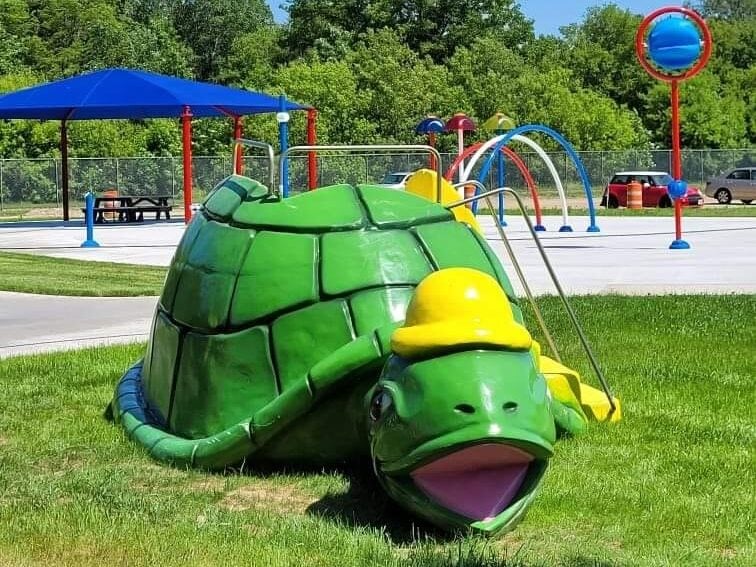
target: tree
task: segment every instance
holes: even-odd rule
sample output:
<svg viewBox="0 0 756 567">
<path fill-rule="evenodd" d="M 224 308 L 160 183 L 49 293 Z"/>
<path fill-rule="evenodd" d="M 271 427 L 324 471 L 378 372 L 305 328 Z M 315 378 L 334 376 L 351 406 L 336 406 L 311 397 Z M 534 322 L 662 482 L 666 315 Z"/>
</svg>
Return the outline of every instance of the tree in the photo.
<svg viewBox="0 0 756 567">
<path fill-rule="evenodd" d="M 585 88 L 594 89 L 609 96 L 620 104 L 624 104 L 632 109 L 642 112 L 643 104 L 643 93 L 647 92 L 655 81 L 642 68 L 637 60 L 634 44 L 636 32 L 642 17 L 611 4 L 606 6 L 588 8 L 583 23 L 566 26 L 560 29 L 565 37 L 568 66 Z"/>
<path fill-rule="evenodd" d="M 694 9 L 705 18 L 716 18 L 730 20 L 737 20 L 748 19 L 756 17 L 756 0 L 701 0 L 692 2 L 685 2 L 686 6 Z"/>
<path fill-rule="evenodd" d="M 511 83 L 511 88 L 514 93 L 511 115 L 519 123 L 542 123 L 555 129 L 564 135 L 579 150 L 603 150 L 610 149 L 643 148 L 648 146 L 648 135 L 636 113 L 622 107 L 605 95 L 583 88 L 574 80 L 570 71 L 563 69 L 553 69 L 543 72 L 533 69 L 528 69 Z"/>
<path fill-rule="evenodd" d="M 283 62 L 284 54 L 280 44 L 282 31 L 279 27 L 262 27 L 253 32 L 247 33 L 235 38 L 223 62 L 218 74 L 218 78 L 221 82 L 238 85 L 253 90 L 262 90 L 268 87 L 274 80 L 276 66 Z"/>
<path fill-rule="evenodd" d="M 277 73 L 273 90 L 287 94 L 288 98 L 313 105 L 319 110 L 318 127 L 318 140 L 324 143 L 342 143 L 346 141 L 369 142 L 373 140 L 376 134 L 376 127 L 368 118 L 369 98 L 370 94 L 359 89 L 356 77 L 348 64 L 344 62 L 328 61 L 307 62 L 303 60 L 298 60 L 280 68 Z M 304 131 L 303 124 L 300 122 L 292 126 L 292 139 L 303 139 Z M 275 125 L 271 123 L 269 138 L 275 139 Z"/>
<path fill-rule="evenodd" d="M 177 3 L 174 9 L 174 25 L 179 34 L 196 55 L 196 76 L 202 80 L 214 78 L 226 57 L 235 39 L 241 35 L 253 32 L 262 27 L 273 25 L 272 13 L 264 0 L 187 0 Z"/>
<path fill-rule="evenodd" d="M 18 70 L 25 64 L 28 55 L 26 42 L 31 31 L 31 20 L 27 5 L 23 0 L 0 0 L 0 75 Z"/>
<path fill-rule="evenodd" d="M 707 69 L 694 78 L 681 84 L 680 95 L 681 143 L 686 148 L 740 148 L 747 144 L 747 127 L 745 113 L 746 107 L 744 101 L 729 93 L 723 93 L 720 81 L 714 73 Z M 660 141 L 663 147 L 671 147 L 669 86 L 661 83 L 654 86 L 647 96 L 648 101 L 647 105 L 648 123 L 652 126 L 654 138 Z"/>
<path fill-rule="evenodd" d="M 451 76 L 451 83 L 460 87 L 470 112 L 483 121 L 497 111 L 510 113 L 518 93 L 513 90 L 513 81 L 527 70 L 523 58 L 503 44 L 494 35 L 484 35 L 479 37 L 468 47 L 459 47 L 447 65 Z"/>
<path fill-rule="evenodd" d="M 414 125 L 425 115 L 431 112 L 446 115 L 460 109 L 458 105 L 461 94 L 459 87 L 453 86 L 448 71 L 443 67 L 435 64 L 429 59 L 421 59 L 390 30 L 384 29 L 380 31 L 367 33 L 364 38 L 346 58 L 357 81 L 359 89 L 367 99 L 366 117 L 377 129 L 377 141 L 409 142 L 415 140 Z"/>
<path fill-rule="evenodd" d="M 527 20 L 514 0 L 379 0 L 369 2 L 365 0 L 290 0 L 286 7 L 289 13 L 289 25 L 286 43 L 294 55 L 302 55 L 312 49 L 343 50 L 344 45 L 353 45 L 362 34 L 387 28 L 393 30 L 404 44 L 421 56 L 430 55 L 436 63 L 447 60 L 459 46 L 471 44 L 475 37 L 482 33 L 496 33 L 505 44 L 517 48 L 533 38 L 532 22 Z"/>
</svg>

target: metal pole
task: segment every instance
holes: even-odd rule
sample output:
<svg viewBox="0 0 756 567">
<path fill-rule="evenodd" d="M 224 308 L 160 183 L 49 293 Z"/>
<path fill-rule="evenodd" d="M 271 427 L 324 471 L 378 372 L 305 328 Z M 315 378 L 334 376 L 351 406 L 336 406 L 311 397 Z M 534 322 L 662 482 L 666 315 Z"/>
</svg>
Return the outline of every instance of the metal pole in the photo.
<svg viewBox="0 0 756 567">
<path fill-rule="evenodd" d="M 503 148 L 498 152 L 497 159 L 497 187 L 503 187 L 505 183 L 505 166 Z M 503 226 L 507 226 L 505 219 L 504 221 L 505 205 L 504 193 L 502 192 L 498 194 L 499 214 L 499 221 Z M 500 135 L 504 134 L 504 130 L 497 130 L 495 134 Z"/>
<path fill-rule="evenodd" d="M 86 234 L 86 240 L 79 246 L 85 248 L 95 248 L 100 246 L 99 243 L 94 240 L 93 232 L 94 206 L 94 196 L 91 191 L 90 191 L 85 194 L 85 212 Z"/>
<path fill-rule="evenodd" d="M 288 147 L 288 122 L 290 117 L 286 109 L 286 100 L 284 96 L 280 94 L 279 101 L 279 111 L 276 115 L 279 127 L 279 139 L 281 168 L 281 193 L 284 198 L 288 196 L 289 191 L 288 168 L 288 155 L 286 151 Z"/>
<path fill-rule="evenodd" d="M 314 146 L 317 142 L 316 124 L 317 116 L 317 110 L 313 109 L 309 109 L 307 115 L 307 145 Z M 314 152 L 309 152 L 307 156 L 308 158 L 308 190 L 314 190 L 317 186 L 317 154 Z"/>
<path fill-rule="evenodd" d="M 268 162 L 269 172 L 268 186 L 269 192 L 273 192 L 275 185 L 275 153 L 273 147 L 268 143 L 247 139 L 241 138 L 232 140 L 234 147 L 241 146 L 247 146 L 266 150 Z M 236 148 L 232 153 L 234 160 L 236 159 L 237 155 Z M 236 164 L 235 162 L 232 169 L 236 170 Z"/>
<path fill-rule="evenodd" d="M 535 231 L 531 221 L 519 196 L 510 188 L 498 188 L 445 206 L 449 209 L 462 206 L 477 199 L 487 198 L 500 192 L 506 192 L 512 195 L 516 201 L 533 239 L 555 287 L 562 301 L 595 373 L 608 400 L 612 412 L 616 411 L 616 406 L 609 386 L 603 373 L 600 368 L 581 326 L 565 294 L 557 276 Z M 494 216 L 495 221 L 499 220 Z"/>
<path fill-rule="evenodd" d="M 428 145 L 435 148 L 436 146 L 436 134 L 433 132 L 428 132 Z M 429 167 L 432 171 L 436 169 L 435 159 L 432 153 L 429 157 Z"/>
<path fill-rule="evenodd" d="M 538 323 L 555 358 L 561 363 L 561 356 L 550 333 L 540 310 L 536 303 L 535 298 L 527 282 L 527 280 L 508 239 L 505 234 L 503 228 L 489 198 L 486 198 L 486 203 L 489 207 L 491 216 L 494 218 L 496 227 L 520 282 L 531 305 Z M 460 187 L 471 184 L 482 191 L 479 195 L 483 195 L 487 193 L 484 185 L 476 180 L 470 180 L 468 181 L 455 184 L 455 187 Z"/>
<path fill-rule="evenodd" d="M 238 143 L 235 147 L 235 152 L 233 157 L 234 163 L 233 173 L 237 175 L 242 175 L 243 171 L 243 160 L 242 145 Z M 242 129 L 242 122 L 240 116 L 234 116 L 234 139 L 241 139 L 243 134 Z"/>
<path fill-rule="evenodd" d="M 174 158 L 172 155 L 170 158 L 171 181 L 171 193 L 172 199 L 175 199 L 176 192 L 175 185 L 175 167 Z"/>
<path fill-rule="evenodd" d="M 65 119 L 61 121 L 61 126 L 60 145 L 62 165 L 62 173 L 61 171 L 63 186 L 63 221 L 69 221 L 69 181 L 68 158 L 67 120 Z"/>
<path fill-rule="evenodd" d="M 120 174 L 119 167 L 119 159 L 117 156 L 115 159 L 115 181 L 116 189 L 120 194 L 120 187 L 119 176 L 120 178 L 119 172 Z"/>
<path fill-rule="evenodd" d="M 672 153 L 673 161 L 672 166 L 674 179 L 678 181 L 682 179 L 682 173 L 680 143 L 679 95 L 679 82 L 674 79 L 671 83 L 671 101 Z M 682 239 L 682 200 L 678 198 L 674 200 L 675 228 L 675 240 L 670 246 L 671 249 L 687 249 L 691 246 Z"/>
<path fill-rule="evenodd" d="M 441 204 L 442 184 L 442 163 L 440 154 L 437 149 L 426 145 L 398 145 L 389 144 L 387 145 L 324 145 L 302 146 L 293 146 L 283 151 L 279 157 L 279 189 L 283 190 L 283 181 L 285 172 L 283 166 L 284 160 L 294 153 L 317 151 L 321 152 L 332 151 L 367 152 L 403 151 L 408 152 L 420 153 L 425 152 L 430 153 L 437 159 L 436 178 L 436 188 L 437 190 L 436 201 Z"/>
<path fill-rule="evenodd" d="M 3 183 L 3 170 L 4 160 L 0 159 L 0 212 L 4 211 L 3 210 L 3 191 L 4 190 Z"/>
<path fill-rule="evenodd" d="M 191 219 L 192 213 L 191 209 L 192 199 L 192 137 L 191 122 L 192 114 L 189 106 L 184 106 L 183 112 L 181 116 L 182 128 L 183 156 L 183 167 L 184 215 L 185 223 L 189 223 Z"/>
</svg>

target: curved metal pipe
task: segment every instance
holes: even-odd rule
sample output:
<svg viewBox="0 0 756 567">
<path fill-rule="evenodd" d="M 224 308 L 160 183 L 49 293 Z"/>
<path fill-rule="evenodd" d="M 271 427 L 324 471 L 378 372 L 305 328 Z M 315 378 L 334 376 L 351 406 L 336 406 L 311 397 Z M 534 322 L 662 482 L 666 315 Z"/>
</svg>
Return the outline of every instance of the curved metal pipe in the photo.
<svg viewBox="0 0 756 567">
<path fill-rule="evenodd" d="M 237 139 L 232 139 L 233 147 L 233 166 L 232 171 L 237 172 L 237 161 L 239 157 L 237 149 L 240 146 L 252 147 L 266 150 L 269 168 L 269 182 L 268 189 L 270 193 L 275 191 L 275 153 L 273 147 L 269 144 L 259 141 L 248 139 L 241 138 Z"/>
<path fill-rule="evenodd" d="M 570 303 L 565 294 L 557 276 L 542 244 L 539 239 L 520 197 L 516 192 L 509 188 L 504 187 L 495 189 L 445 206 L 448 210 L 481 199 L 486 199 L 493 212 L 493 208 L 489 198 L 502 192 L 510 194 L 515 198 L 521 213 L 535 242 L 541 257 L 553 283 L 564 305 L 570 319 L 578 335 L 580 341 L 589 359 L 591 365 L 598 379 L 607 398 L 612 412 L 617 410 L 610 387 L 589 344 L 584 332 Z M 503 230 L 494 212 L 493 219 L 503 234 Z"/>
<path fill-rule="evenodd" d="M 536 218 L 537 225 L 542 226 L 542 214 L 539 195 L 536 184 L 529 169 L 520 156 L 513 150 L 507 146 L 503 146 L 501 150 L 507 158 L 511 159 L 523 177 L 531 195 Z M 454 173 L 460 166 L 464 160 L 477 150 L 484 142 L 479 142 L 468 147 L 462 154 L 458 155 L 446 171 L 444 177 L 451 182 Z"/>
<path fill-rule="evenodd" d="M 508 255 L 514 267 L 519 280 L 532 307 L 538 323 L 545 337 L 549 347 L 557 361 L 561 362 L 561 356 L 550 333 L 540 310 L 536 303 L 535 298 L 527 282 L 527 280 L 510 243 L 504 232 L 503 228 L 493 209 L 491 207 L 491 213 L 496 219 L 496 224 L 500 237 L 503 242 Z M 486 193 L 486 188 L 484 184 L 476 180 L 471 180 L 454 184 L 455 188 L 467 185 L 472 185 L 481 190 L 481 195 Z M 492 203 L 488 199 L 487 206 L 492 207 Z M 449 209 L 453 206 L 446 206 Z"/>
<path fill-rule="evenodd" d="M 293 153 L 302 152 L 321 151 L 341 151 L 360 152 L 383 151 L 402 151 L 414 153 L 428 153 L 432 155 L 436 158 L 436 170 L 437 176 L 436 181 L 437 185 L 436 190 L 436 202 L 442 203 L 442 170 L 441 155 L 437 149 L 431 146 L 425 145 L 387 145 L 313 145 L 293 146 L 287 149 L 279 155 L 279 187 L 281 187 L 284 174 L 284 164 L 287 157 Z"/>
</svg>

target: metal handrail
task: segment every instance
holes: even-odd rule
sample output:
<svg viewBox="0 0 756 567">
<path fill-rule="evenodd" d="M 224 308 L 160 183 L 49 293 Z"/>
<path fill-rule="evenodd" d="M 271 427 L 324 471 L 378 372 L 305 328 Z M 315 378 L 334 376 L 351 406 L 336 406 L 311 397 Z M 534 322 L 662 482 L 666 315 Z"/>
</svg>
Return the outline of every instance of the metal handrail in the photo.
<svg viewBox="0 0 756 567">
<path fill-rule="evenodd" d="M 270 193 L 275 191 L 275 153 L 273 147 L 269 144 L 259 141 L 248 139 L 240 138 L 238 139 L 232 139 L 233 145 L 232 164 L 233 172 L 237 172 L 237 166 L 238 154 L 237 150 L 238 146 L 244 146 L 257 148 L 266 150 L 269 167 L 269 180 L 268 189 Z"/>
<path fill-rule="evenodd" d="M 545 337 L 550 349 L 557 361 L 562 362 L 562 359 L 551 334 L 547 326 L 533 294 L 528 284 L 523 271 L 516 257 L 513 249 L 500 224 L 496 223 L 497 229 L 520 282 L 532 307 L 538 323 Z M 482 194 L 486 192 L 486 188 L 484 184 L 477 180 L 469 180 L 454 184 L 455 189 L 469 184 L 481 189 Z"/>
<path fill-rule="evenodd" d="M 359 152 L 382 151 L 402 151 L 414 153 L 425 152 L 434 156 L 436 163 L 436 191 L 437 195 L 436 202 L 441 203 L 442 185 L 442 171 L 441 154 L 436 148 L 426 145 L 303 145 L 289 147 L 279 155 L 279 190 L 283 191 L 284 164 L 287 158 L 293 153 L 299 152 L 326 151 L 344 151 Z"/>
<path fill-rule="evenodd" d="M 507 193 L 514 197 L 531 234 L 554 285 L 562 301 L 595 373 L 608 400 L 612 413 L 617 410 L 612 393 L 607 381 L 589 344 L 584 332 L 570 303 L 565 294 L 557 276 L 548 258 L 544 248 L 534 229 L 532 222 L 527 214 L 525 207 L 519 195 L 510 188 L 503 187 L 492 190 L 446 205 L 447 210 L 481 199 L 485 199 L 488 205 L 495 222 L 501 233 L 503 233 L 503 229 L 495 212 L 493 204 L 489 198 L 500 193 Z"/>
</svg>

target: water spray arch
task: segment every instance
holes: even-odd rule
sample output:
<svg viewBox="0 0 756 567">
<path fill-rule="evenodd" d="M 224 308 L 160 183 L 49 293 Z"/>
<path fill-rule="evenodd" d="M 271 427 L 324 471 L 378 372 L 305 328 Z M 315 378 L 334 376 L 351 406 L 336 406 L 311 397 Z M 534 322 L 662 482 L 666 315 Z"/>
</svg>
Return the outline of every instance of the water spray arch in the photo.
<svg viewBox="0 0 756 567">
<path fill-rule="evenodd" d="M 560 134 L 552 129 L 542 125 L 532 124 L 515 128 L 503 135 L 494 139 L 498 141 L 491 145 L 493 149 L 492 154 L 488 157 L 481 170 L 478 179 L 482 181 L 488 173 L 492 165 L 496 153 L 519 135 L 518 141 L 524 141 L 522 135 L 531 132 L 539 132 L 548 135 L 561 145 L 572 161 L 576 168 L 581 179 L 588 204 L 590 224 L 586 232 L 599 232 L 599 228 L 596 223 L 595 210 L 593 202 L 590 180 L 585 169 L 576 152 L 565 138 Z M 472 170 L 468 163 L 467 169 L 463 171 L 462 178 L 466 180 Z M 559 231 L 570 230 L 569 225 L 565 224 Z"/>
<path fill-rule="evenodd" d="M 568 232 L 572 230 L 569 224 L 567 199 L 566 201 L 566 195 L 556 168 L 551 159 L 541 146 L 536 143 L 532 140 L 522 135 L 515 135 L 511 137 L 515 141 L 520 141 L 531 147 L 539 156 L 545 164 L 555 184 L 560 200 L 562 215 L 562 225 L 559 232 Z M 481 157 L 503 139 L 506 135 L 500 135 L 485 142 L 478 150 L 465 167 L 460 175 L 460 180 L 467 180 L 470 176 L 474 166 Z M 479 182 L 486 177 L 487 171 L 479 176 Z M 476 209 L 475 203 L 473 211 L 477 210 Z M 504 144 L 498 147 L 506 147 Z M 492 155 L 496 155 L 495 149 Z"/>
<path fill-rule="evenodd" d="M 536 184 L 529 169 L 520 156 L 509 147 L 503 147 L 501 150 L 503 154 L 513 162 L 523 177 L 525 181 L 531 196 L 535 213 L 537 230 L 543 230 L 541 206 Z M 444 174 L 444 178 L 451 181 L 454 174 L 464 161 L 466 159 L 483 145 L 482 141 L 466 148 L 463 153 L 458 155 Z"/>
</svg>

